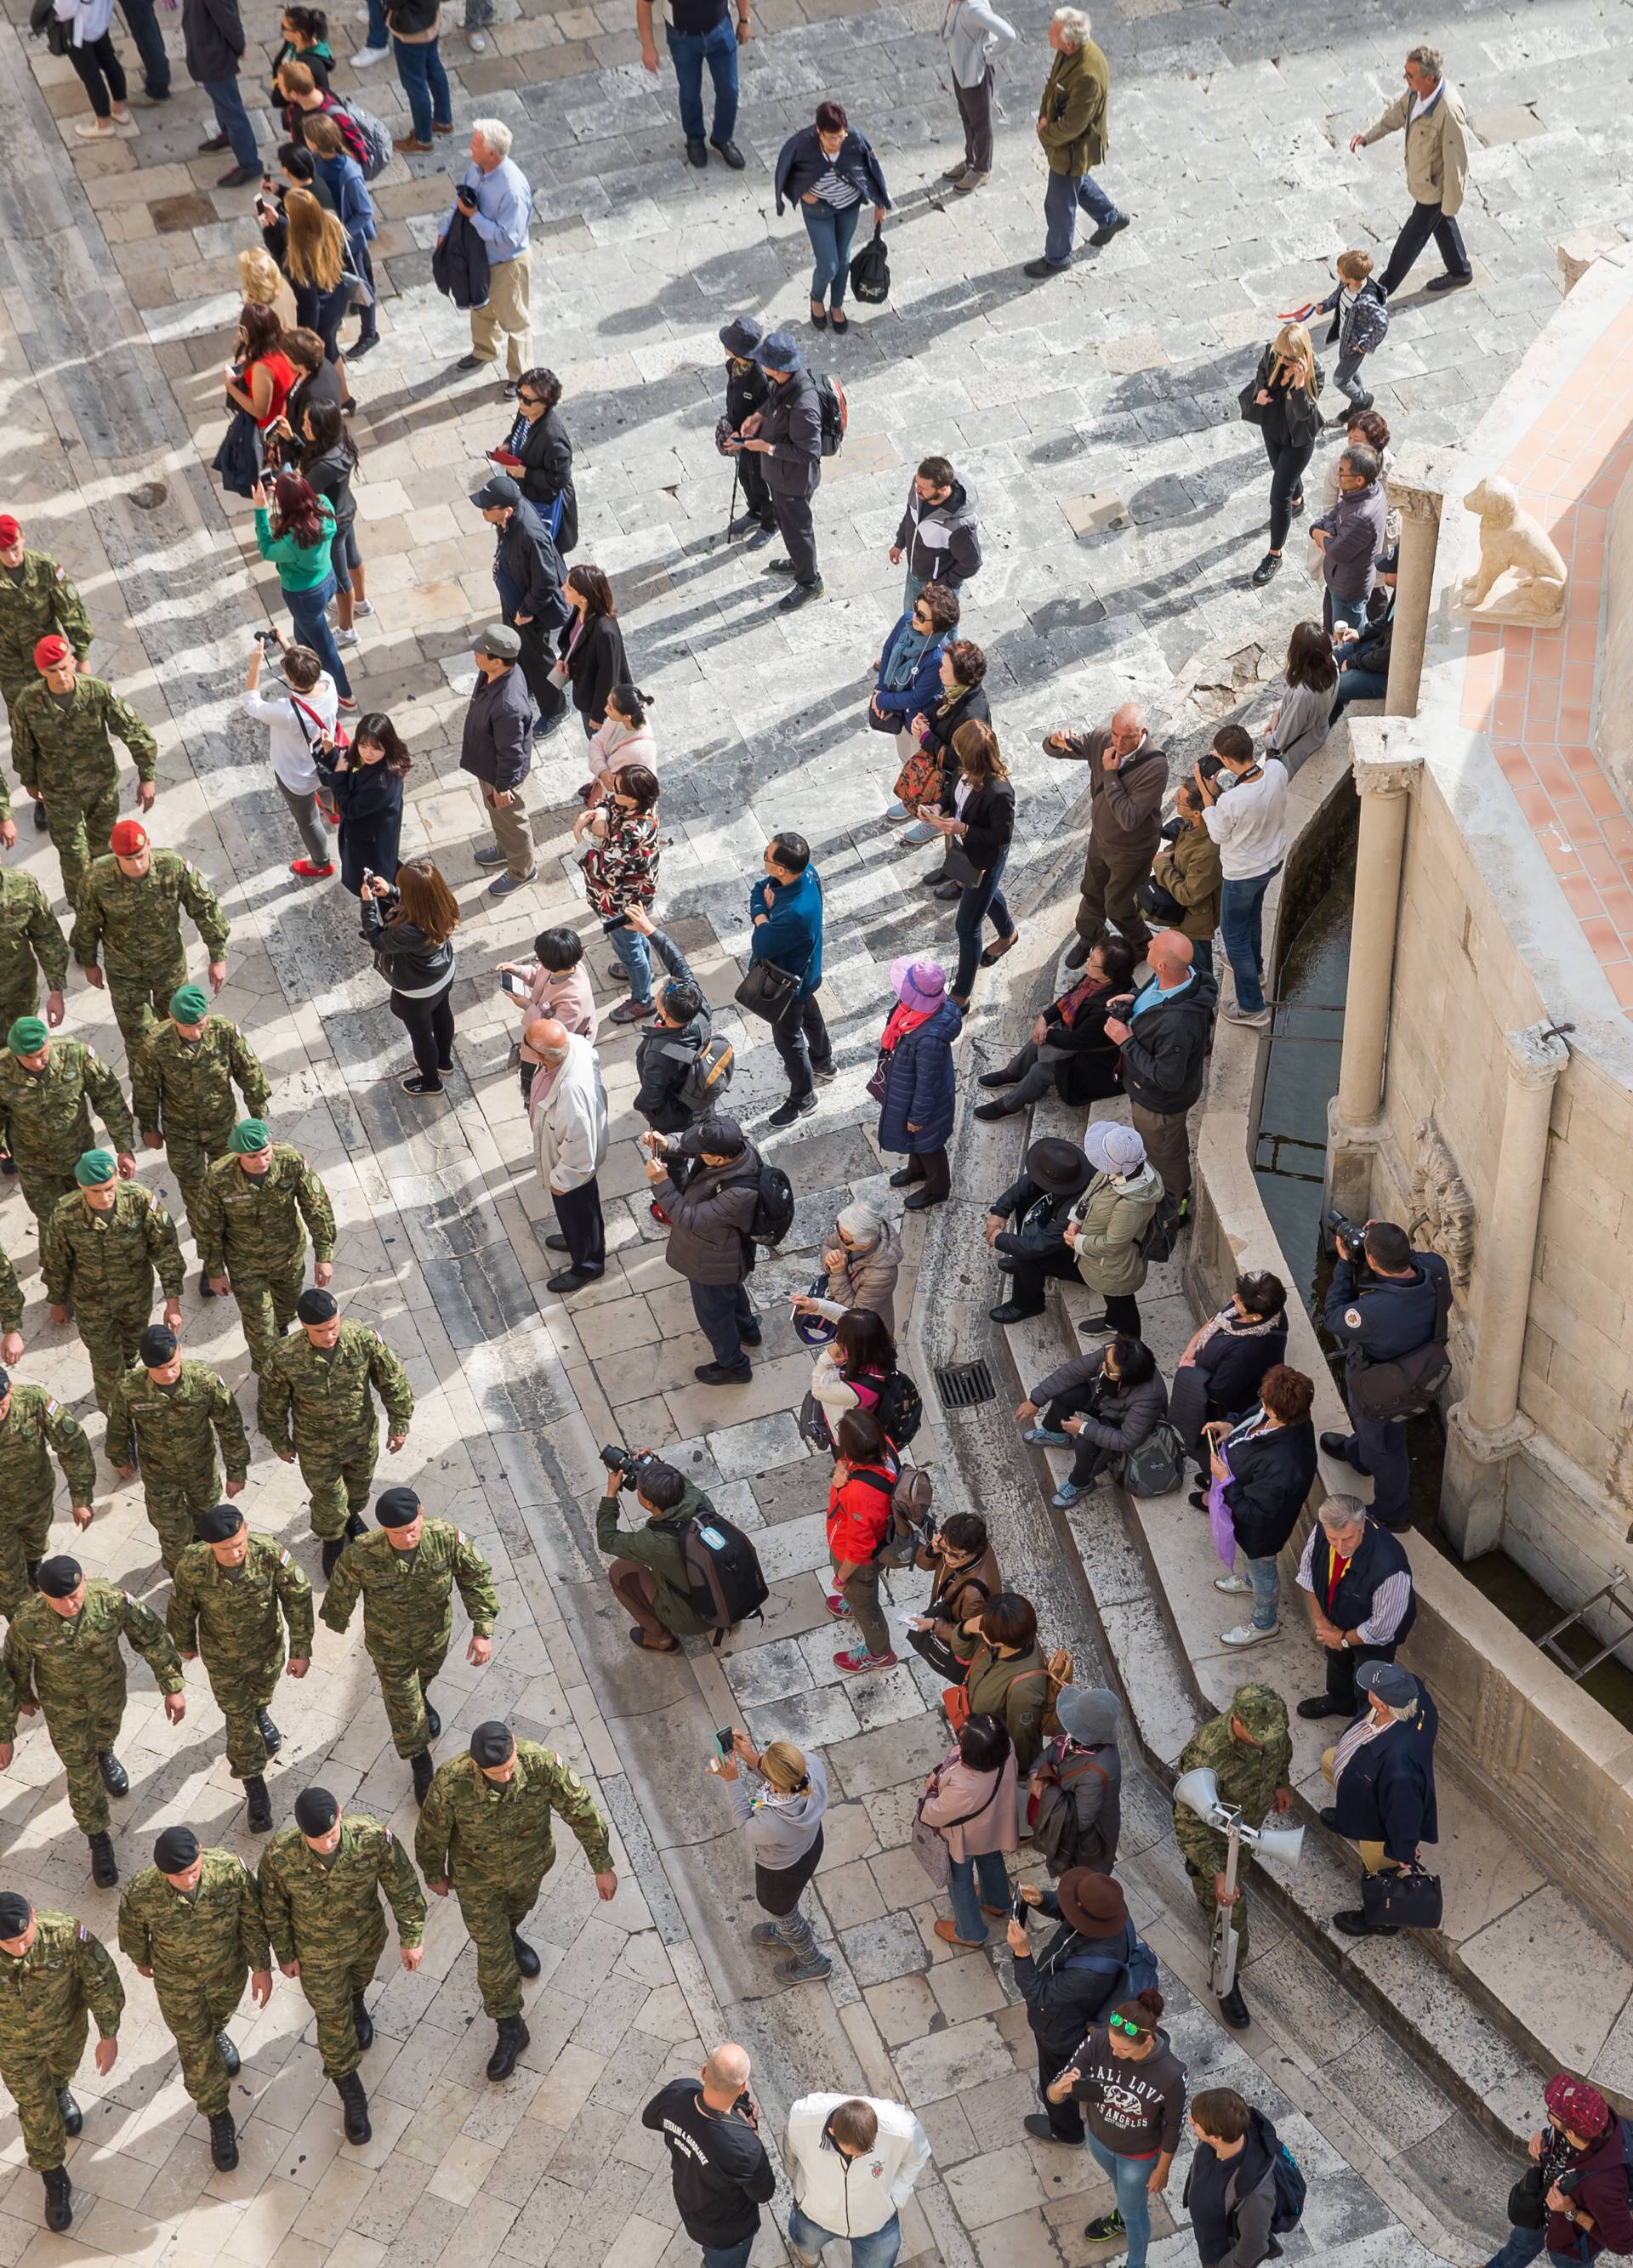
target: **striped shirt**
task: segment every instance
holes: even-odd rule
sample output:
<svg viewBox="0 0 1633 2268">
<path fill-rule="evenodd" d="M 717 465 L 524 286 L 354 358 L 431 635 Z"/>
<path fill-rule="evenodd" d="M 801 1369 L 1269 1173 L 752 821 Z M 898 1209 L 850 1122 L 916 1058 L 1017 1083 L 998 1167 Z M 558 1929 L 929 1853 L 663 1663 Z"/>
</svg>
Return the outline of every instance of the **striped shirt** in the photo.
<svg viewBox="0 0 1633 2268">
<path fill-rule="evenodd" d="M 841 179 L 831 165 L 824 173 L 812 186 L 812 193 L 820 200 L 839 210 L 845 210 L 861 202 L 861 192 L 852 184 Z"/>
<path fill-rule="evenodd" d="M 1357 1643 L 1369 1646 L 1386 1646 L 1393 1642 L 1410 1602 L 1411 1580 L 1409 1572 L 1403 1569 L 1386 1577 L 1374 1592 L 1368 1617 L 1355 1627 Z M 1320 1531 L 1319 1522 L 1313 1525 L 1301 1557 L 1297 1580 L 1299 1586 L 1313 1594 L 1315 1587 L 1312 1563 L 1316 1540 Z"/>
</svg>

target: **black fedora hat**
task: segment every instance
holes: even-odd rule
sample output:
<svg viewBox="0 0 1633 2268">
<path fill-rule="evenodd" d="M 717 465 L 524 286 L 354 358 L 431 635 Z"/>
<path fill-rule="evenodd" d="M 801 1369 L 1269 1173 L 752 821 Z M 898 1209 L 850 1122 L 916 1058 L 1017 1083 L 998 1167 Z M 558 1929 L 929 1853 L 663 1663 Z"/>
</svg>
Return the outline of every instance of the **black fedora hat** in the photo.
<svg viewBox="0 0 1633 2268">
<path fill-rule="evenodd" d="M 1093 1177 L 1093 1169 L 1082 1146 L 1058 1138 L 1045 1138 L 1034 1142 L 1024 1155 L 1023 1173 L 1038 1188 L 1053 1196 L 1072 1197 L 1083 1193 Z"/>
</svg>

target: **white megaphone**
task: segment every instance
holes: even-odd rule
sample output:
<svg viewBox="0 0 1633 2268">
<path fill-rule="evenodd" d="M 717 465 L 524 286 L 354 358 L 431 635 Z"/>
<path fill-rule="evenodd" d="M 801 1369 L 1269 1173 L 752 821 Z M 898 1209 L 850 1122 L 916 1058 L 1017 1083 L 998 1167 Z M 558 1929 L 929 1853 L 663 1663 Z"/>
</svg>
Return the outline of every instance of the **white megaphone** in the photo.
<svg viewBox="0 0 1633 2268">
<path fill-rule="evenodd" d="M 1239 1808 L 1224 1802 L 1219 1796 L 1216 1771 L 1201 1766 L 1183 1774 L 1175 1783 L 1174 1799 L 1227 1837 L 1227 1858 L 1223 1873 L 1227 1894 L 1236 1892 L 1240 1850 L 1245 1844 L 1261 1857 L 1296 1866 L 1302 1852 L 1303 1826 L 1266 1825 L 1255 1830 L 1244 1823 Z M 1238 1934 L 1232 1925 L 1233 1896 L 1218 1904 L 1211 1946 L 1210 1982 L 1215 1994 L 1223 1999 L 1233 1988 L 1238 1946 Z"/>
</svg>

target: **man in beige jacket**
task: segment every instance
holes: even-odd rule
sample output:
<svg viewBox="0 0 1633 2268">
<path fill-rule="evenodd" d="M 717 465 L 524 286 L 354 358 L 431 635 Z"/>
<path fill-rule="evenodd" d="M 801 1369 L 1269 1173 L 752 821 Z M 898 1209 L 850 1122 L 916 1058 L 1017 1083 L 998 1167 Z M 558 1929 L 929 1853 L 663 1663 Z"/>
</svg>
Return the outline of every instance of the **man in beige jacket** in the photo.
<svg viewBox="0 0 1633 2268">
<path fill-rule="evenodd" d="M 1442 55 L 1434 48 L 1418 45 L 1408 53 L 1403 70 L 1408 92 L 1388 107 L 1366 131 L 1351 137 L 1351 152 L 1398 131 L 1405 131 L 1407 180 L 1415 207 L 1400 232 L 1379 284 L 1386 297 L 1398 291 L 1432 234 L 1445 262 L 1445 272 L 1430 280 L 1427 290 L 1445 292 L 1472 282 L 1471 263 L 1455 217 L 1461 206 L 1467 177 L 1467 118 L 1459 95 L 1444 76 Z"/>
</svg>

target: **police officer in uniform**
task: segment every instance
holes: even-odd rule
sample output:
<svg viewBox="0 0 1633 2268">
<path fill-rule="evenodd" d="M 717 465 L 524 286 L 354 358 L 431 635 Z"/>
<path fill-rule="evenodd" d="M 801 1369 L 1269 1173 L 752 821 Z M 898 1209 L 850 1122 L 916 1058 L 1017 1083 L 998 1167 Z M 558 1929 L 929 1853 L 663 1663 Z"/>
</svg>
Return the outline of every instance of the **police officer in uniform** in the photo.
<svg viewBox="0 0 1633 2268">
<path fill-rule="evenodd" d="M 1355 1384 L 1368 1365 L 1397 1360 L 1433 1341 L 1452 1301 L 1450 1274 L 1445 1262 L 1437 1253 L 1413 1250 L 1406 1232 L 1394 1223 L 1372 1220 L 1364 1228 L 1363 1247 L 1368 1278 L 1357 1285 L 1356 1256 L 1341 1236 L 1322 1317 L 1324 1329 L 1346 1350 L 1346 1395 L 1354 1430 L 1349 1434 L 1322 1433 L 1320 1448 L 1373 1478 L 1372 1515 L 1382 1526 L 1399 1532 L 1410 1528 L 1406 1420 L 1370 1418 L 1356 1408 Z"/>
<path fill-rule="evenodd" d="M 1290 1772 L 1292 1749 L 1287 1710 L 1279 1694 L 1267 1683 L 1251 1683 L 1237 1688 L 1229 1708 L 1202 1725 L 1186 1745 L 1177 1766 L 1180 1775 L 1202 1766 L 1215 1771 L 1220 1800 L 1240 1808 L 1245 1824 L 1257 1830 L 1270 1814 L 1285 1815 L 1291 1807 Z M 1175 1832 L 1191 1884 L 1210 1939 L 1223 1892 L 1228 1839 L 1185 1805 L 1174 1805 Z M 1232 1926 L 1238 1938 L 1237 1981 L 1219 2003 L 1221 2017 L 1234 2029 L 1245 2029 L 1251 2021 L 1240 1988 L 1240 1975 L 1248 1957 L 1248 1922 L 1245 1878 L 1252 1863 L 1245 1845 L 1239 1852 L 1237 1884 L 1231 1904 Z"/>
</svg>

